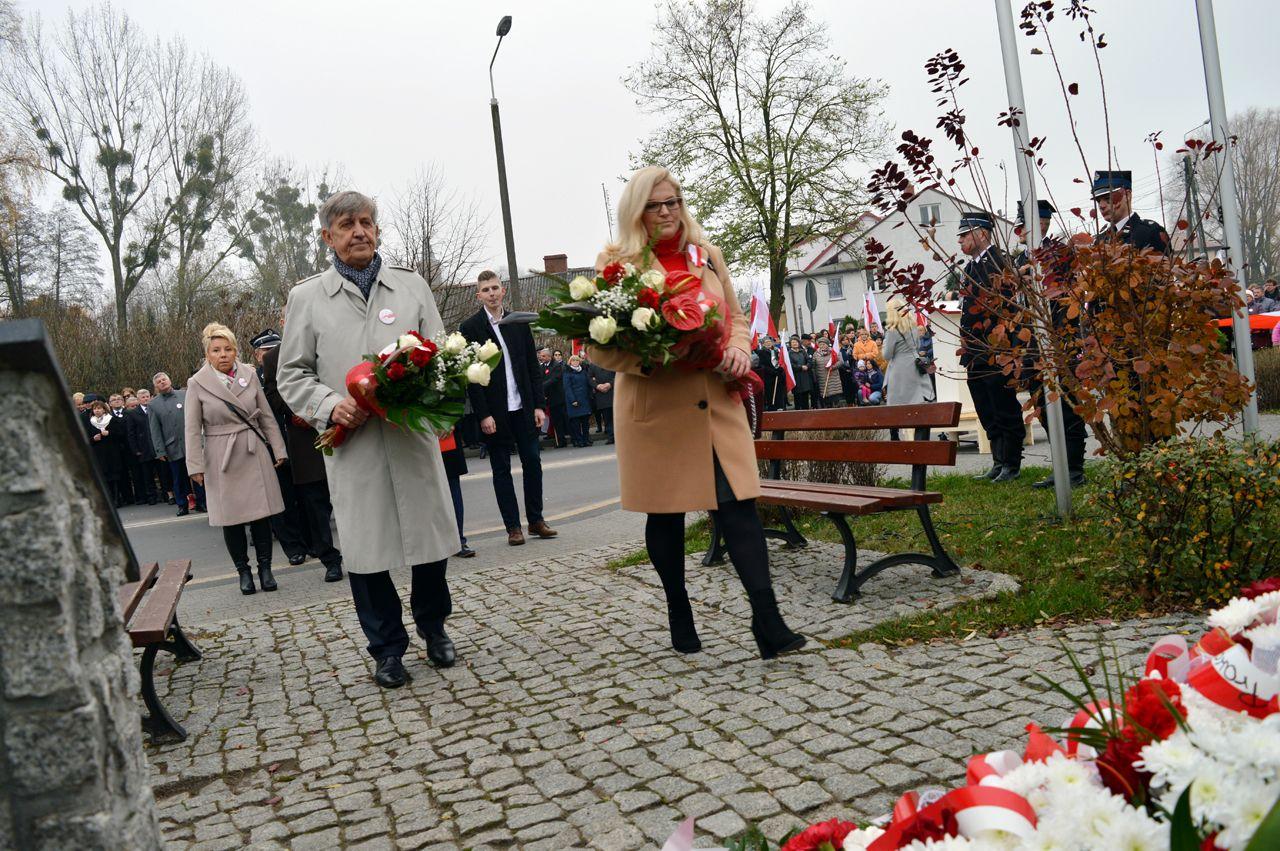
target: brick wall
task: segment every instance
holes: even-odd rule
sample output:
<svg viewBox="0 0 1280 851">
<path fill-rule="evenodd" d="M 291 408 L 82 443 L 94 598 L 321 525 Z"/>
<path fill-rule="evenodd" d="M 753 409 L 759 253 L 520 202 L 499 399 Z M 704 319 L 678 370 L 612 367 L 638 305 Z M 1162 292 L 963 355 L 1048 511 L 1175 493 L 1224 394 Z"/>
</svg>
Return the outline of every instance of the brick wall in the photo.
<svg viewBox="0 0 1280 851">
<path fill-rule="evenodd" d="M 18 370 L 0 358 L 0 398 L 5 398 L 6 414 L 0 418 L 0 638 L 0 848 L 152 849 L 161 847 L 141 739 L 138 675 L 114 600 L 127 558 L 76 432 L 61 407 L 69 404 L 56 381 L 48 375 Z"/>
</svg>

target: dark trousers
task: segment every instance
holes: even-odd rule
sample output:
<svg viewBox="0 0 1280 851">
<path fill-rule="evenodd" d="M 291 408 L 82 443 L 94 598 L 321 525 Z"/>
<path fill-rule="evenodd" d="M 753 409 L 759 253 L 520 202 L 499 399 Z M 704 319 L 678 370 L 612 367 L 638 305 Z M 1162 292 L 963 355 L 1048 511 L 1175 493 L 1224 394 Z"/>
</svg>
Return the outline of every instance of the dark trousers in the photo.
<svg viewBox="0 0 1280 851">
<path fill-rule="evenodd" d="M 225 544 L 232 559 L 238 570 L 249 568 L 248 547 L 245 527 L 248 526 L 252 537 L 258 567 L 270 566 L 272 557 L 272 547 L 271 526 L 268 518 L 261 518 L 250 523 L 231 525 L 222 527 Z"/>
<path fill-rule="evenodd" d="M 152 466 L 153 474 L 157 477 L 160 486 L 159 493 L 162 499 L 173 493 L 173 484 L 171 468 L 168 462 L 160 459 L 154 459 L 148 463 Z"/>
<path fill-rule="evenodd" d="M 569 419 L 565 403 L 549 403 L 549 411 L 555 435 L 556 447 L 561 448 L 566 447 L 570 433 Z"/>
<path fill-rule="evenodd" d="M 1070 472 L 1082 472 L 1084 468 L 1086 431 L 1086 423 L 1075 409 L 1074 400 L 1068 395 L 1060 396 L 1068 467 Z M 1038 414 L 1042 426 L 1048 431 L 1047 402 L 1046 394 L 1042 392 L 1042 384 L 1037 377 L 1029 381 L 1029 390 L 1037 398 Z"/>
<path fill-rule="evenodd" d="M 1017 397 L 1016 388 L 1010 385 L 1009 378 L 1001 373 L 984 369 L 970 372 L 967 383 L 979 419 L 996 452 L 1002 453 L 995 460 L 1000 463 L 1016 467 L 1020 465 L 1026 430 L 1022 417 L 1022 409 Z"/>
<path fill-rule="evenodd" d="M 603 419 L 605 432 L 609 438 L 613 438 L 613 418 L 612 407 L 599 408 L 597 416 Z"/>
<path fill-rule="evenodd" d="M 458 427 L 458 435 L 465 447 L 473 447 L 481 444 L 481 434 L 477 418 L 474 413 L 467 413 L 459 420 Z"/>
<path fill-rule="evenodd" d="M 292 485 L 307 534 L 310 550 L 326 567 L 342 564 L 342 554 L 333 544 L 331 524 L 333 511 L 327 481 L 320 481 Z"/>
<path fill-rule="evenodd" d="M 735 500 L 721 503 L 712 512 L 722 532 L 732 562 L 744 588 L 749 593 L 772 589 L 765 535 L 754 500 Z M 646 546 L 651 561 L 659 575 L 668 601 L 679 603 L 687 599 L 684 569 L 685 562 L 684 541 L 685 514 L 647 514 L 645 534 Z"/>
<path fill-rule="evenodd" d="M 283 551 L 287 557 L 305 556 L 309 551 L 314 552 L 309 541 L 308 526 L 300 505 L 293 481 L 291 466 L 287 463 L 275 468 L 284 507 L 282 512 L 271 517 L 271 528 Z"/>
<path fill-rule="evenodd" d="M 521 462 L 526 518 L 530 524 L 541 522 L 543 517 L 542 472 L 540 460 L 539 434 L 534 424 L 531 410 L 522 409 L 510 412 L 506 420 L 510 428 L 500 428 L 495 434 L 486 436 L 496 501 L 507 530 L 521 529 L 519 505 L 517 501 L 512 474 L 509 448 L 514 440 Z"/>
<path fill-rule="evenodd" d="M 175 499 L 179 507 L 185 506 L 188 493 L 194 493 L 197 507 L 204 508 L 206 504 L 204 487 L 190 480 L 186 470 L 185 459 L 181 458 L 176 460 L 170 459 L 168 463 L 172 480 Z"/>
<path fill-rule="evenodd" d="M 154 477 L 154 462 L 149 460 L 142 460 L 131 454 L 129 465 L 135 499 L 138 503 L 147 502 L 153 502 L 156 498 L 156 493 Z"/>
<path fill-rule="evenodd" d="M 368 642 L 367 650 L 376 661 L 392 656 L 402 656 L 408 648 L 409 640 L 402 619 L 402 603 L 388 570 L 375 573 L 348 573 L 357 616 Z M 412 566 L 410 610 L 416 626 L 427 633 L 438 631 L 452 610 L 451 599 L 446 578 L 447 559 Z"/>
<path fill-rule="evenodd" d="M 806 410 L 813 408 L 812 399 L 813 395 L 812 391 L 803 391 L 793 390 L 794 405 L 797 410 Z"/>
<path fill-rule="evenodd" d="M 457 527 L 462 548 L 466 548 L 466 537 L 463 531 L 464 521 L 464 505 L 460 477 L 456 476 L 448 476 L 448 480 L 450 492 L 455 512 Z"/>
<path fill-rule="evenodd" d="M 569 417 L 569 432 L 570 438 L 575 446 L 590 446 L 590 416 Z"/>
</svg>

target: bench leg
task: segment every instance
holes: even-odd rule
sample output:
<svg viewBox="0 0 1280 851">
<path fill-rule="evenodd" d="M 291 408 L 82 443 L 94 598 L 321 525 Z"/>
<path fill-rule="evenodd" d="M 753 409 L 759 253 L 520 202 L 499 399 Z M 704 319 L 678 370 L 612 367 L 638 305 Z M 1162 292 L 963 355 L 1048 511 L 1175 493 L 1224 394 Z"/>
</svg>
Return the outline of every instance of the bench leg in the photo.
<svg viewBox="0 0 1280 851">
<path fill-rule="evenodd" d="M 176 663 L 184 663 L 201 660 L 202 655 L 199 651 L 189 640 L 181 628 L 179 623 L 175 616 L 170 632 L 170 642 Z"/>
<path fill-rule="evenodd" d="M 944 549 L 937 535 L 932 522 L 928 505 L 922 505 L 917 510 L 924 531 L 932 549 L 933 559 L 930 564 L 936 576 L 948 576 L 957 574 L 961 571 L 959 567 Z"/>
<path fill-rule="evenodd" d="M 723 564 L 726 551 L 725 543 L 715 514 L 711 514 L 710 546 L 704 555 L 702 562 L 704 566 Z"/>
<path fill-rule="evenodd" d="M 765 528 L 766 538 L 772 538 L 784 541 L 790 549 L 801 548 L 807 546 L 808 541 L 795 525 L 790 511 L 785 505 L 780 508 L 784 529 Z"/>
<path fill-rule="evenodd" d="M 153 644 L 145 647 L 140 666 L 142 698 L 148 714 L 142 718 L 142 728 L 150 736 L 153 744 L 174 743 L 184 741 L 187 736 L 186 730 L 171 717 L 156 695 L 154 683 L 154 665 L 157 652 L 161 649 L 173 652 L 170 641 L 160 644 Z"/>
<path fill-rule="evenodd" d="M 861 583 L 861 577 L 855 582 L 857 567 L 857 546 L 855 537 L 844 515 L 826 512 L 822 515 L 831 520 L 839 532 L 844 543 L 845 553 L 844 565 L 842 573 L 832 597 L 834 601 L 845 604 L 851 603 L 858 593 L 857 589 Z"/>
</svg>

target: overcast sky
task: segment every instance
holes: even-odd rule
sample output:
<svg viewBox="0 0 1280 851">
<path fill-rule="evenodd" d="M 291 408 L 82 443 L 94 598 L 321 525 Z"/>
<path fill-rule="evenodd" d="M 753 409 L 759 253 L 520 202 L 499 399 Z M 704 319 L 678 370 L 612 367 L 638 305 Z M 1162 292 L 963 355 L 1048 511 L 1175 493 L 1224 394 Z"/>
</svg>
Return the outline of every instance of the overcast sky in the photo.
<svg viewBox="0 0 1280 851">
<path fill-rule="evenodd" d="M 257 130 L 268 152 L 308 166 L 341 165 L 354 187 L 387 201 L 425 164 L 438 165 L 453 188 L 473 196 L 490 216 L 491 264 L 503 264 L 503 242 L 490 117 L 487 70 L 499 17 L 512 13 L 515 22 L 494 67 L 502 113 L 517 254 L 522 267 L 540 267 L 543 255 L 565 252 L 573 265 L 590 263 L 608 235 L 601 184 L 617 202 L 630 153 L 656 119 L 642 114 L 619 80 L 648 50 L 656 10 L 648 0 L 540 0 L 533 2 L 386 0 L 123 0 L 117 2 L 149 35 L 177 36 L 237 72 L 247 89 Z M 923 63 L 940 49 L 955 48 L 967 64 L 972 78 L 962 91 L 997 196 L 1005 192 L 996 163 L 1013 161 L 1009 132 L 994 125 L 997 114 L 1007 106 L 993 3 L 983 0 L 813 0 L 811 13 L 829 28 L 832 50 L 853 74 L 880 79 L 890 87 L 883 109 L 892 125 L 936 138 L 934 97 L 926 89 Z M 1102 53 L 1119 167 L 1134 169 L 1136 207 L 1151 218 L 1159 215 L 1153 159 L 1143 137 L 1161 129 L 1167 152 L 1208 114 L 1193 0 L 1093 0 L 1109 45 Z M 1228 111 L 1275 106 L 1280 99 L 1280 31 L 1275 0 L 1218 0 L 1216 13 Z M 1063 103 L 1047 57 L 1027 56 L 1031 44 L 1020 35 L 1029 124 L 1034 135 L 1045 135 L 1050 188 L 1063 208 L 1084 202 L 1088 190 L 1070 180 L 1085 173 L 1068 131 Z M 1092 60 L 1065 19 L 1056 31 L 1070 81 L 1080 82 L 1077 119 L 1091 168 L 1105 165 L 1101 112 Z M 19 0 L 20 7 L 53 19 L 91 4 L 61 0 Z M 1008 197 L 1017 197 L 1016 176 L 1010 166 Z M 781 0 L 760 0 L 764 11 L 780 8 Z"/>
</svg>

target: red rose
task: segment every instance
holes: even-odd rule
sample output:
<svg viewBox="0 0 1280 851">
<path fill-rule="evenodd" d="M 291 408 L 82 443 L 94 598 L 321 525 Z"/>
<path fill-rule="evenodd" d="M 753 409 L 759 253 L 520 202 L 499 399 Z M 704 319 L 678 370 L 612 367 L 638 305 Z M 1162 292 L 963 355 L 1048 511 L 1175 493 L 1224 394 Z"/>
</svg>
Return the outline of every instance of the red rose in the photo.
<svg viewBox="0 0 1280 851">
<path fill-rule="evenodd" d="M 687 293 L 675 296 L 663 302 L 661 306 L 662 315 L 670 325 L 681 331 L 690 331 L 702 327 L 704 316 L 696 298 Z"/>
<path fill-rule="evenodd" d="M 425 367 L 432 359 L 436 351 L 436 347 L 429 343 L 414 349 L 409 352 L 409 359 L 413 364 L 421 369 Z"/>
<path fill-rule="evenodd" d="M 406 369 L 403 363 L 397 361 L 389 366 L 387 369 L 388 378 L 392 381 L 398 381 L 404 378 L 406 374 Z"/>
<path fill-rule="evenodd" d="M 660 296 L 657 291 L 644 287 L 637 294 L 637 301 L 641 306 L 656 309 L 660 306 Z"/>
<path fill-rule="evenodd" d="M 625 271 L 623 264 L 619 262 L 614 262 L 605 266 L 601 274 L 605 281 L 610 285 L 615 284 L 624 277 Z"/>
<path fill-rule="evenodd" d="M 1128 723 L 1124 732 L 1142 744 L 1165 739 L 1178 728 L 1178 720 L 1186 717 L 1181 698 L 1181 689 L 1175 681 L 1163 679 L 1142 679 L 1126 693 L 1125 714 Z"/>
<path fill-rule="evenodd" d="M 790 839 L 781 847 L 780 851 L 839 851 L 849 833 L 859 828 L 855 823 L 833 819 L 813 825 Z"/>
<path fill-rule="evenodd" d="M 1280 576 L 1276 576 L 1257 580 L 1239 591 L 1239 596 L 1249 599 L 1253 599 L 1264 594 L 1276 591 L 1280 591 Z"/>
</svg>

